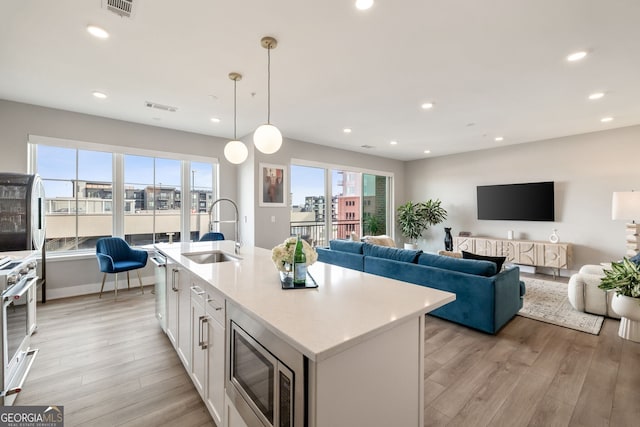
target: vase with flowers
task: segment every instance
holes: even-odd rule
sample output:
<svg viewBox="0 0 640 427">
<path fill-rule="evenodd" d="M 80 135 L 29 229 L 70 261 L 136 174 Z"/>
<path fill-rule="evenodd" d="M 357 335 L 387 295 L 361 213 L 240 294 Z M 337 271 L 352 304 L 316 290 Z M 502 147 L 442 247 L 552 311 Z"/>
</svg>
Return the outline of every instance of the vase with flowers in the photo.
<svg viewBox="0 0 640 427">
<path fill-rule="evenodd" d="M 294 255 L 297 241 L 297 236 L 290 236 L 282 243 L 276 246 L 272 250 L 272 260 L 277 269 L 280 273 L 283 283 L 289 276 L 292 280 L 293 272 Z M 318 257 L 316 250 L 305 240 L 301 239 L 306 260 L 306 265 L 308 266 L 316 262 Z"/>
</svg>

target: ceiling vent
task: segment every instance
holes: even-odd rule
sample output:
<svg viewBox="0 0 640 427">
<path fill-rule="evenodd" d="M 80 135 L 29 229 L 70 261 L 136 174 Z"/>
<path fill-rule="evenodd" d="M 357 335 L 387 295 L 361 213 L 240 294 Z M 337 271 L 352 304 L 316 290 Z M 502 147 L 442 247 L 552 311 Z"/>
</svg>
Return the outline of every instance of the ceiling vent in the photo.
<svg viewBox="0 0 640 427">
<path fill-rule="evenodd" d="M 145 101 L 145 106 L 149 108 L 153 108 L 165 111 L 172 112 L 176 112 L 178 108 L 166 105 L 156 103 L 147 101 Z"/>
<path fill-rule="evenodd" d="M 361 145 L 361 148 L 367 149 L 371 149 L 375 147 L 370 145 L 364 144 L 366 145 Z"/>
<path fill-rule="evenodd" d="M 133 6 L 134 0 L 102 0 L 102 7 L 122 17 L 132 18 L 134 14 L 134 10 Z M 136 0 L 134 1 L 140 1 Z"/>
</svg>

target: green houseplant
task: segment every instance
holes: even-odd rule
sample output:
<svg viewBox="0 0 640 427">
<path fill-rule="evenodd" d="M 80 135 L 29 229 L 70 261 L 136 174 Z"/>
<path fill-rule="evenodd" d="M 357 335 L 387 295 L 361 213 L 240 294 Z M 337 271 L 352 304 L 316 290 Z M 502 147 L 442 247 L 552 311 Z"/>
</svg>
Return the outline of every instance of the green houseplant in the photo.
<svg viewBox="0 0 640 427">
<path fill-rule="evenodd" d="M 625 257 L 621 262 L 611 262 L 611 270 L 605 269 L 604 272 L 605 276 L 601 280 L 600 289 L 607 290 L 614 290 L 616 294 L 634 298 L 640 298 L 640 266 Z"/>
<path fill-rule="evenodd" d="M 621 317 L 618 335 L 623 338 L 636 342 L 640 342 L 640 266 L 626 257 L 620 262 L 611 262 L 611 270 L 605 269 L 604 272 L 605 276 L 601 280 L 599 288 L 607 291 L 611 290 L 617 292 L 611 301 L 611 307 Z"/>
<path fill-rule="evenodd" d="M 446 219 L 447 213 L 445 209 L 441 207 L 441 201 L 437 199 L 433 200 L 431 199 L 425 202 L 415 202 L 410 201 L 398 207 L 397 212 L 398 216 L 397 220 L 403 236 L 409 239 L 409 245 L 414 247 L 418 238 L 431 226 L 439 223 Z"/>
</svg>

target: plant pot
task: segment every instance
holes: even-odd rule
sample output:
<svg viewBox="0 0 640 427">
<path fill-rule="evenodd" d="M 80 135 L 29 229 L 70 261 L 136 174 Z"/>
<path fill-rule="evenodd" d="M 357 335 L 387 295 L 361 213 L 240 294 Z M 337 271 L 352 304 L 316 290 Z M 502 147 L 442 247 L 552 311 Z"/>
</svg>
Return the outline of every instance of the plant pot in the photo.
<svg viewBox="0 0 640 427">
<path fill-rule="evenodd" d="M 615 295 L 612 300 L 611 306 L 616 313 L 621 316 L 620 325 L 618 335 L 623 338 L 636 342 L 640 342 L 640 298 L 636 298 L 619 295 Z"/>
<path fill-rule="evenodd" d="M 413 250 L 417 250 L 417 244 L 415 243 L 404 243 L 404 249 Z"/>
</svg>

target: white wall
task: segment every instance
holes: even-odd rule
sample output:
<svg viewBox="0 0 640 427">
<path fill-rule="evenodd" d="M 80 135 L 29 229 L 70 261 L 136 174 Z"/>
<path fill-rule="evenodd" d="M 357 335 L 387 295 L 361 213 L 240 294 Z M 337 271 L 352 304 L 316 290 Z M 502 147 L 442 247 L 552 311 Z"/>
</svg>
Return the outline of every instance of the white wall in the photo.
<svg viewBox="0 0 640 427">
<path fill-rule="evenodd" d="M 427 232 L 419 243 L 420 248 L 432 251 L 443 249 L 444 226 L 451 226 L 453 236 L 460 231 L 470 231 L 472 235 L 506 238 L 508 230 L 514 230 L 517 239 L 547 240 L 553 228 L 557 229 L 561 242 L 573 243 L 573 261 L 571 270 L 578 270 L 582 265 L 620 259 L 625 253 L 625 223 L 611 220 L 611 201 L 613 191 L 640 190 L 640 172 L 636 161 L 640 138 L 640 126 L 625 128 L 567 137 L 494 149 L 408 162 L 406 166 L 407 198 L 415 201 L 438 197 L 449 214 L 448 219 Z M 476 186 L 481 185 L 533 182 L 554 180 L 556 222 L 493 221 L 477 221 L 476 216 Z"/>
</svg>

